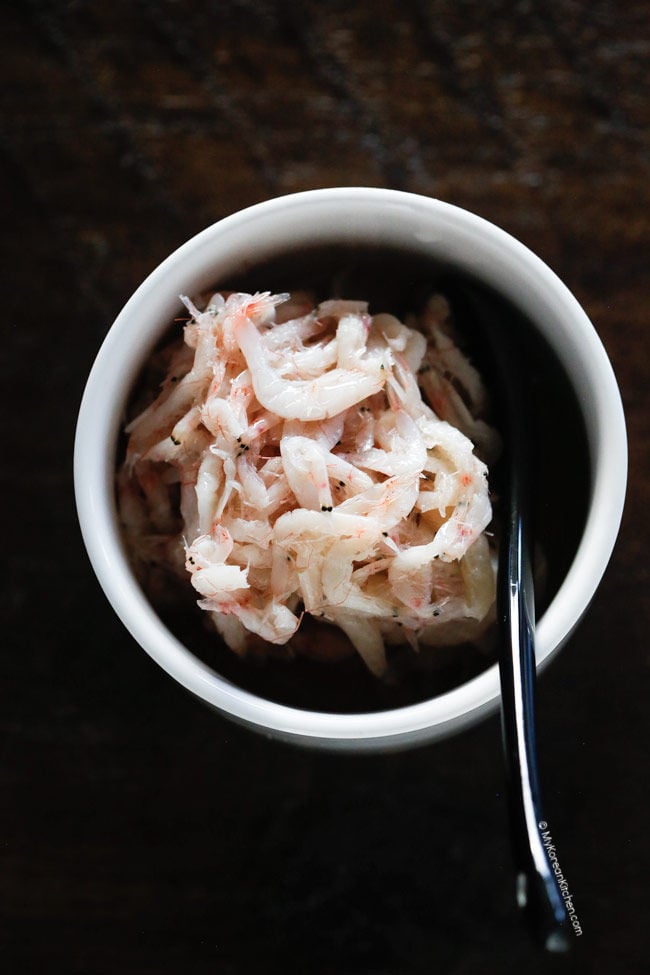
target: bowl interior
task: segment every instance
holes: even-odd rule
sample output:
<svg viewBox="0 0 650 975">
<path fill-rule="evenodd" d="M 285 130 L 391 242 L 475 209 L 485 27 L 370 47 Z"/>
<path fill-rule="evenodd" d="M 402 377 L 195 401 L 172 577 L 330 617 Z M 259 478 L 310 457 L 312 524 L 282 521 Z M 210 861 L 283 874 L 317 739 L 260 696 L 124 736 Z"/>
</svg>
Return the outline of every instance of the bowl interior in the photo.
<svg viewBox="0 0 650 975">
<path fill-rule="evenodd" d="M 492 380 L 479 329 L 464 305 L 463 296 L 469 287 L 491 313 L 500 315 L 523 339 L 522 368 L 529 397 L 530 434 L 533 439 L 535 533 L 539 543 L 538 616 L 543 615 L 565 577 L 578 550 L 589 508 L 591 479 L 588 440 L 583 413 L 567 373 L 541 331 L 520 308 L 479 280 L 417 247 L 338 243 L 315 246 L 277 246 L 274 258 L 242 263 L 241 269 L 214 274 L 211 286 L 231 290 L 312 291 L 318 300 L 336 296 L 369 300 L 371 312 L 389 311 L 401 317 L 419 309 L 430 294 L 439 292 L 451 298 L 453 313 L 470 355 L 491 388 Z M 336 714 L 380 712 L 430 700 L 482 673 L 494 664 L 495 656 L 467 645 L 440 650 L 435 668 L 408 653 L 396 653 L 397 680 L 386 683 L 373 678 L 356 655 L 337 664 L 324 664 L 300 656 L 289 662 L 278 659 L 242 661 L 222 645 L 217 634 L 205 627 L 205 616 L 195 605 L 194 593 L 188 581 L 187 590 L 173 607 L 149 594 L 155 609 L 168 628 L 189 651 L 232 684 L 267 700 L 304 710 Z M 490 476 L 497 514 L 501 475 L 498 463 Z M 328 629 L 314 624 L 312 639 L 328 640 Z M 180 325 L 170 322 L 168 333 Z"/>
</svg>

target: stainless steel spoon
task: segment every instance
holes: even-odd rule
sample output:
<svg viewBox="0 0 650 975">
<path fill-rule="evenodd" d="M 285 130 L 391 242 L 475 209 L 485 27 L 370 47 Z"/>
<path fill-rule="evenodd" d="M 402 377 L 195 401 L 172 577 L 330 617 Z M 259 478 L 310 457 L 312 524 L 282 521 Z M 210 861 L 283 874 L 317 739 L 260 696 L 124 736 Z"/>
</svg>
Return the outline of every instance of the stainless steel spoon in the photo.
<svg viewBox="0 0 650 975">
<path fill-rule="evenodd" d="M 511 841 L 515 865 L 517 901 L 545 949 L 552 952 L 563 952 L 569 949 L 567 912 L 538 825 L 546 822 L 542 809 L 537 757 L 535 704 L 535 614 L 532 557 L 533 542 L 530 526 L 530 459 L 528 446 L 531 434 L 526 415 L 527 391 L 524 386 L 518 328 L 471 285 L 453 287 L 453 295 L 446 291 L 454 308 L 484 345 L 498 395 L 500 422 L 505 444 L 503 501 L 504 517 L 497 585 L 497 606 L 501 638 L 499 660 L 501 684 L 501 720 L 509 804 Z"/>
</svg>

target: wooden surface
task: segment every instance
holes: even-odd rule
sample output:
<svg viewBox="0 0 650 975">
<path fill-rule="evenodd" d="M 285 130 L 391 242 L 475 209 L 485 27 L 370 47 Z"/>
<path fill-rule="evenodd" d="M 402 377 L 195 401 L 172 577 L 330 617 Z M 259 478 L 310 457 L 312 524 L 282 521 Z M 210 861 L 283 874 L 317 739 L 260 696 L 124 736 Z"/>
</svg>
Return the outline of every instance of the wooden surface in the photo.
<svg viewBox="0 0 650 975">
<path fill-rule="evenodd" d="M 4 971 L 101 975 L 191 972 L 374 975 L 429 973 L 645 972 L 648 958 L 647 715 L 650 696 L 648 637 L 649 382 L 648 281 L 650 177 L 649 19 L 647 2 L 439 2 L 331 3 L 243 0 L 221 3 L 23 0 L 3 7 L 0 153 L 5 324 L 2 344 L 4 557 L 3 612 L 0 920 Z M 86 375 L 111 320 L 138 283 L 171 250 L 205 225 L 243 206 L 288 191 L 341 184 L 392 186 L 433 195 L 473 210 L 515 234 L 555 268 L 589 312 L 614 363 L 627 412 L 631 453 L 629 496 L 620 540 L 603 584 L 582 626 L 540 683 L 542 770 L 550 828 L 585 933 L 560 965 L 534 953 L 514 908 L 497 718 L 437 746 L 400 755 L 342 758 L 293 750 L 232 726 L 186 696 L 125 634 L 99 589 L 82 548 L 72 500 L 71 453 L 75 417 Z"/>
</svg>

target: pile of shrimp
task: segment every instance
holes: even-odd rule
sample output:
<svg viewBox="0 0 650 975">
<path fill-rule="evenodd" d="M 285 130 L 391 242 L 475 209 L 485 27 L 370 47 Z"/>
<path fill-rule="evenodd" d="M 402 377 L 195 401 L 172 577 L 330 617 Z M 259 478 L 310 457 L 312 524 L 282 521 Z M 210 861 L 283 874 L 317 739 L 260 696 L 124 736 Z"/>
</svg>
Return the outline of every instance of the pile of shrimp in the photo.
<svg viewBox="0 0 650 975">
<path fill-rule="evenodd" d="M 190 318 L 184 328 L 184 341 L 166 350 L 166 375 L 156 399 L 127 425 L 127 455 L 117 477 L 120 513 L 130 545 L 143 565 L 163 564 L 189 576 L 203 608 L 230 649 L 244 655 L 253 636 L 292 652 L 291 643 L 305 613 L 339 627 L 374 675 L 386 673 L 386 644 L 447 645 L 474 639 L 484 630 L 495 598 L 494 559 L 485 530 L 492 519 L 486 465 L 473 450 L 488 459 L 498 440 L 482 418 L 486 397 L 479 375 L 449 336 L 447 302 L 435 295 L 412 328 L 389 314 L 369 315 L 367 303 L 336 299 L 314 306 L 306 295 L 215 293 L 200 308 L 184 297 Z"/>
</svg>

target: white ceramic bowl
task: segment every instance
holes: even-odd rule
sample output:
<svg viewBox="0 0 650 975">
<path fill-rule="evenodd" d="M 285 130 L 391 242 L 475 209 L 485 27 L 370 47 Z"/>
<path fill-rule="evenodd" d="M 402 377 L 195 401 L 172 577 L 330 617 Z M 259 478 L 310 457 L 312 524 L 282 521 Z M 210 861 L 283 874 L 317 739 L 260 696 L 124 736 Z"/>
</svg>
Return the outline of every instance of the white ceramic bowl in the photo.
<svg viewBox="0 0 650 975">
<path fill-rule="evenodd" d="M 96 574 L 115 611 L 140 645 L 174 678 L 200 698 L 232 718 L 270 734 L 308 744 L 366 749 L 400 746 L 451 734 L 495 709 L 500 693 L 497 665 L 449 692 L 421 703 L 380 712 L 357 714 L 321 713 L 284 706 L 251 694 L 221 677 L 192 654 L 162 623 L 134 578 L 120 538 L 114 496 L 116 445 L 127 398 L 145 359 L 180 308 L 179 293 L 193 295 L 289 248 L 327 244 L 389 245 L 437 257 L 488 284 L 525 313 L 557 353 L 579 398 L 586 425 L 592 472 L 590 505 L 582 538 L 570 569 L 537 627 L 537 664 L 545 664 L 568 638 L 590 602 L 609 560 L 619 527 L 626 485 L 627 459 L 625 423 L 617 383 L 602 344 L 582 308 L 556 275 L 519 241 L 477 216 L 443 202 L 401 192 L 368 188 L 337 188 L 300 193 L 268 201 L 237 213 L 204 230 L 173 253 L 138 288 L 112 326 L 92 368 L 80 409 L 75 446 L 75 483 L 78 513 L 86 546 Z"/>
</svg>

